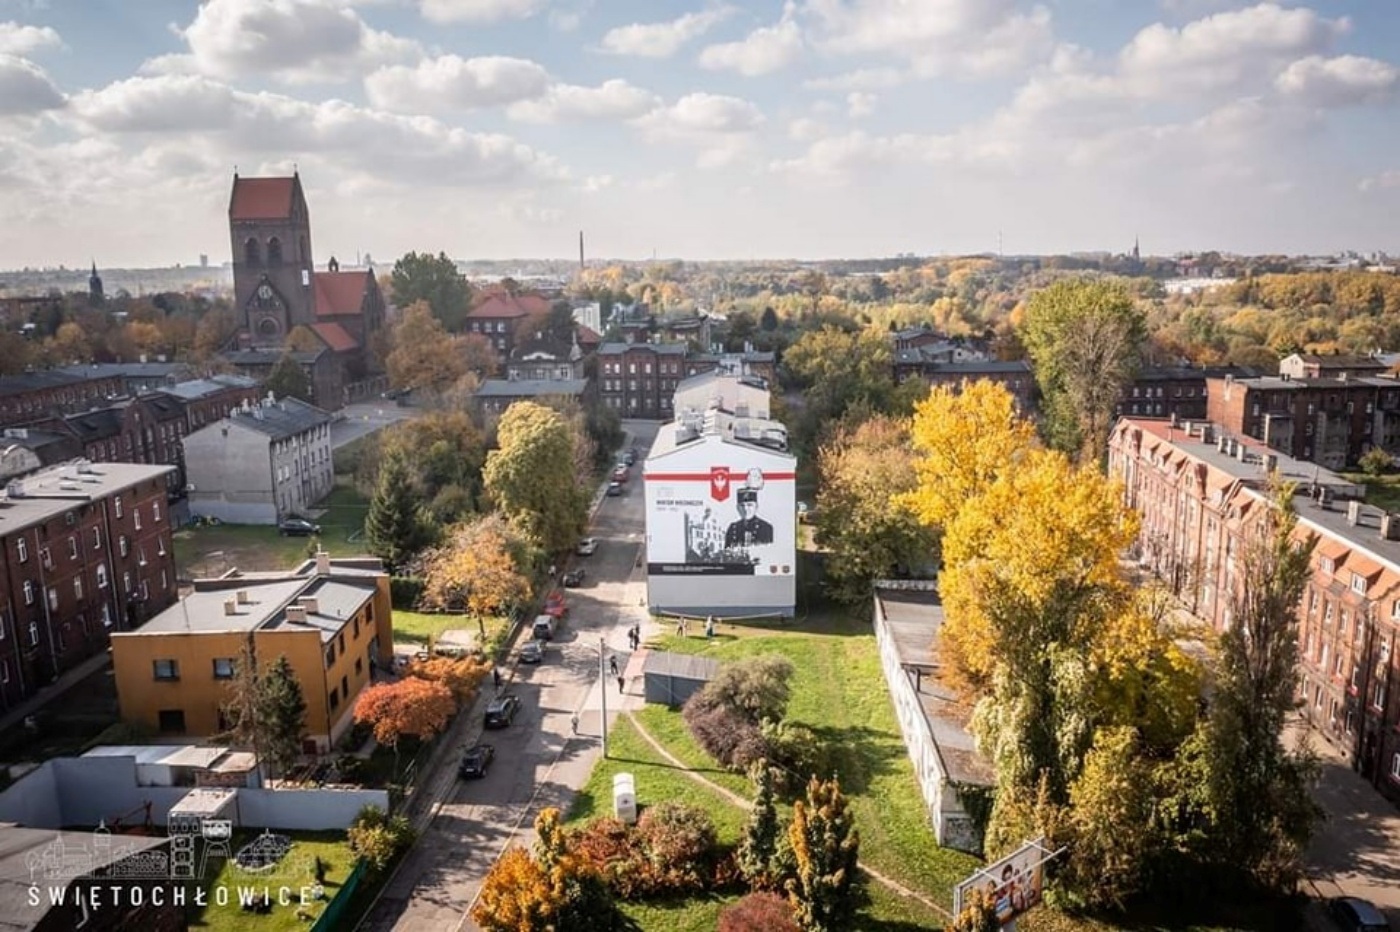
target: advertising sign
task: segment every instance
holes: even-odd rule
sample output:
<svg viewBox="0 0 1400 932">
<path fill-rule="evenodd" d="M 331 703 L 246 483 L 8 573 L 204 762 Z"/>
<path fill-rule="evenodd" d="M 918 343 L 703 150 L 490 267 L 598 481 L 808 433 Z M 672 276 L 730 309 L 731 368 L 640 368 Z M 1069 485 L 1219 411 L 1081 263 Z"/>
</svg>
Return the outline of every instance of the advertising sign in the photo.
<svg viewBox="0 0 1400 932">
<path fill-rule="evenodd" d="M 720 463 L 701 471 L 680 473 L 658 472 L 646 476 L 648 574 L 656 576 L 792 576 L 795 557 L 795 474 L 790 471 L 764 471 L 757 466 L 745 467 Z"/>
<path fill-rule="evenodd" d="M 1017 851 L 978 871 L 955 887 L 955 914 L 959 914 L 971 902 L 975 891 L 982 891 L 995 906 L 998 923 L 1005 926 L 1041 902 L 1043 886 L 1043 866 L 1048 854 L 1043 837 L 1026 843 Z"/>
</svg>

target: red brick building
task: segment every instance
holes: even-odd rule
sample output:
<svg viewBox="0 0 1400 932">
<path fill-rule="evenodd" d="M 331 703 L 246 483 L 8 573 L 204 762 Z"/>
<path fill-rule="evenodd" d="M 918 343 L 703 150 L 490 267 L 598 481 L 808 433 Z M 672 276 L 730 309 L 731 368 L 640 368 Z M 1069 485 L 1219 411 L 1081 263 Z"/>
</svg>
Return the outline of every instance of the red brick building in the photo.
<svg viewBox="0 0 1400 932">
<path fill-rule="evenodd" d="M 1247 522 L 1269 507 L 1267 487 L 1271 468 L 1297 484 L 1298 536 L 1316 536 L 1311 577 L 1298 608 L 1300 661 L 1299 709 L 1325 740 L 1340 749 L 1356 769 L 1387 797 L 1400 803 L 1400 669 L 1395 643 L 1400 634 L 1400 515 L 1390 515 L 1359 500 L 1364 489 L 1312 464 L 1282 456 L 1257 441 L 1230 436 L 1209 424 L 1198 425 L 1189 433 L 1165 420 L 1121 419 L 1110 438 L 1109 472 L 1124 482 L 1125 501 L 1141 513 L 1138 559 L 1171 585 L 1191 612 L 1220 630 L 1232 625 L 1230 594 L 1238 591 L 1242 534 Z"/>
<path fill-rule="evenodd" d="M 22 425 L 51 415 L 87 409 L 123 394 L 123 379 L 113 373 L 94 378 L 53 370 L 47 370 L 0 378 L 0 427 Z"/>
<path fill-rule="evenodd" d="M 1035 412 L 1037 400 L 1037 385 L 1029 362 L 1023 360 L 1009 361 L 990 360 L 977 362 L 951 363 L 929 362 L 919 349 L 897 352 L 894 365 L 896 382 L 903 382 L 909 379 L 921 379 L 931 386 L 945 386 L 958 389 L 966 382 L 984 380 L 996 382 L 1004 386 L 1013 397 L 1022 412 Z"/>
<path fill-rule="evenodd" d="M 617 411 L 622 418 L 670 419 L 672 399 L 677 383 L 683 378 L 695 373 L 687 371 L 688 346 L 681 343 L 660 344 L 642 343 L 604 343 L 598 348 L 598 393 L 603 405 Z"/>
<path fill-rule="evenodd" d="M 85 659 L 107 649 L 111 632 L 132 629 L 176 601 L 176 578 L 167 501 L 167 467 L 120 463 L 80 463 L 51 469 L 9 483 L 0 502 L 0 664 L 0 706 L 10 708 Z"/>
<path fill-rule="evenodd" d="M 528 319 L 542 317 L 550 312 L 551 302 L 542 296 L 529 293 L 512 295 L 502 290 L 489 290 L 468 313 L 465 326 L 467 333 L 475 333 L 485 336 L 503 359 L 508 359 L 518 343 L 527 336 L 518 332 Z"/>
<path fill-rule="evenodd" d="M 1176 417 L 1183 422 L 1208 419 L 1209 379 L 1235 379 L 1254 378 L 1263 374 L 1248 367 L 1215 367 L 1211 368 L 1183 366 L 1179 367 L 1143 367 L 1124 391 L 1123 397 L 1114 411 L 1117 416 L 1146 417 Z"/>
</svg>

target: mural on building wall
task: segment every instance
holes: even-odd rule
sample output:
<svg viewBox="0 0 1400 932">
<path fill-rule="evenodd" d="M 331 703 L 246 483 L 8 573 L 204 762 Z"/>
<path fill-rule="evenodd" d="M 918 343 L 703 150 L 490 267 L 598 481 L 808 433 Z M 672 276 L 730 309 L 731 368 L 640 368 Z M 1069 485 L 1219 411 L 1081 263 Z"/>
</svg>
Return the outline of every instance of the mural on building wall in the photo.
<svg viewBox="0 0 1400 932">
<path fill-rule="evenodd" d="M 789 472 L 764 472 L 758 467 L 743 470 L 727 465 L 715 465 L 706 473 L 684 473 L 648 475 L 648 573 L 660 575 L 791 575 L 795 548 L 795 476 Z"/>
</svg>

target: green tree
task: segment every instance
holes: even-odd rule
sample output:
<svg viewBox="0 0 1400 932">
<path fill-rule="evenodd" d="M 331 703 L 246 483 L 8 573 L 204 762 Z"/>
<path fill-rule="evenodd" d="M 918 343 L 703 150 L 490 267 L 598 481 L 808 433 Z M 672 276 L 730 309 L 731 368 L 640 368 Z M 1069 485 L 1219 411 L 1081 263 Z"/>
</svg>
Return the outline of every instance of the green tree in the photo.
<svg viewBox="0 0 1400 932">
<path fill-rule="evenodd" d="M 533 402 L 517 402 L 507 409 L 498 426 L 499 447 L 488 454 L 483 474 L 485 489 L 498 508 L 538 546 L 551 553 L 565 551 L 574 544 L 582 530 L 586 519 L 587 499 L 576 478 L 574 431 L 566 419 L 556 411 Z"/>
<path fill-rule="evenodd" d="M 397 574 L 430 540 L 405 460 L 401 455 L 392 455 L 381 463 L 378 480 L 365 521 L 365 539 L 370 552 L 382 559 L 391 574 Z"/>
<path fill-rule="evenodd" d="M 1060 878 L 1084 903 L 1096 908 L 1120 908 L 1143 888 L 1151 857 L 1161 844 L 1156 830 L 1154 784 L 1152 763 L 1142 752 L 1135 730 L 1129 727 L 1100 728 L 1079 775 L 1071 787 L 1068 820 L 1070 854 L 1068 866 Z"/>
<path fill-rule="evenodd" d="M 258 727 L 263 733 L 263 747 L 271 762 L 281 774 L 287 772 L 301 753 L 302 736 L 305 729 L 306 702 L 299 682 L 286 656 L 281 654 L 261 676 L 259 692 Z"/>
<path fill-rule="evenodd" d="M 471 301 L 471 289 L 465 278 L 458 272 L 455 262 L 441 252 L 435 257 L 428 253 L 409 252 L 395 262 L 390 278 L 393 300 L 399 307 L 406 307 L 419 301 L 425 301 L 431 309 L 433 316 L 450 332 L 460 332 Z"/>
<path fill-rule="evenodd" d="M 814 777 L 809 781 L 805 800 L 796 801 L 788 833 L 796 864 L 796 876 L 787 881 L 787 889 L 799 926 L 806 932 L 846 932 L 853 927 L 856 904 L 853 889 L 857 882 L 859 834 L 837 779 L 822 781 Z"/>
<path fill-rule="evenodd" d="M 1394 467 L 1394 461 L 1391 455 L 1380 447 L 1374 447 L 1361 456 L 1359 463 L 1364 473 L 1372 479 L 1377 478 Z"/>
<path fill-rule="evenodd" d="M 776 879 L 774 869 L 781 829 L 775 801 L 774 775 L 766 760 L 759 760 L 750 771 L 755 786 L 753 804 L 736 853 L 736 862 L 740 871 L 752 889 L 765 889 L 771 887 Z"/>
<path fill-rule="evenodd" d="M 289 352 L 285 352 L 273 366 L 264 382 L 264 389 L 274 394 L 277 398 L 293 397 L 311 404 L 313 397 L 312 385 L 305 371 Z"/>
<path fill-rule="evenodd" d="M 1049 419 L 1050 438 L 1057 447 L 1080 456 L 1086 462 L 1097 463 L 1106 453 L 1108 436 L 1122 391 L 1136 374 L 1146 339 L 1145 316 L 1121 284 L 1084 279 L 1064 279 L 1034 294 L 1028 304 L 1020 336 L 1034 363 Z"/>
<path fill-rule="evenodd" d="M 764 307 L 759 319 L 759 328 L 766 333 L 771 333 L 777 330 L 779 325 L 777 314 L 771 305 Z"/>
<path fill-rule="evenodd" d="M 918 480 L 907 422 L 879 415 L 854 427 L 844 426 L 818 453 L 819 488 L 817 496 L 816 541 L 826 552 L 825 575 L 829 592 L 840 601 L 854 603 L 869 598 L 872 581 L 936 562 L 936 533 L 918 520 L 907 494 L 915 491 Z"/>
</svg>

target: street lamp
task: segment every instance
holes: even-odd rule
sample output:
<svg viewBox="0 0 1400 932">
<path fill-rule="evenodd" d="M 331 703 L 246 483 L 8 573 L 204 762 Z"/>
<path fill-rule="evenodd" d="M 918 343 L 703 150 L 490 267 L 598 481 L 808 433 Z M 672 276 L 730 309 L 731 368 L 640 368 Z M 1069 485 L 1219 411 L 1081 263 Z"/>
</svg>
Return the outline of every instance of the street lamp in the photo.
<svg viewBox="0 0 1400 932">
<path fill-rule="evenodd" d="M 599 666 L 601 709 L 601 725 L 602 755 L 605 760 L 608 756 L 607 734 L 608 730 L 606 697 L 608 686 L 608 681 L 605 662 L 607 650 L 605 637 L 599 636 Z"/>
</svg>

